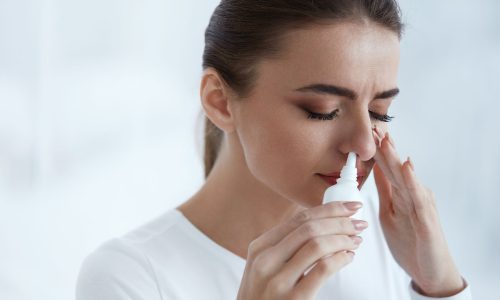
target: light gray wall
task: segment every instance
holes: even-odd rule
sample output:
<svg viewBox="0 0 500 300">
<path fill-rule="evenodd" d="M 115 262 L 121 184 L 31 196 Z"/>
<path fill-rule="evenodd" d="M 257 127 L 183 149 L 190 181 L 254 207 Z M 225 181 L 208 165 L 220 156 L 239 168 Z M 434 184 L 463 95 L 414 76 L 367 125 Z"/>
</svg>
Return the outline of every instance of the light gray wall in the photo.
<svg viewBox="0 0 500 300">
<path fill-rule="evenodd" d="M 45 0 L 0 0 L 0 299 L 72 299 L 76 273 L 83 257 L 104 240 L 121 234 L 185 200 L 203 183 L 197 121 L 200 107 L 198 91 L 204 28 L 217 1 Z M 471 282 L 476 299 L 494 299 L 500 292 L 493 284 L 499 282 L 500 219 L 497 212 L 500 208 L 500 127 L 498 123 L 500 84 L 500 1 L 404 0 L 401 4 L 408 27 L 402 42 L 402 60 L 400 72 L 401 95 L 394 102 L 392 112 L 397 117 L 391 125 L 401 157 L 410 155 L 423 182 L 435 191 L 443 223 L 451 249 L 463 274 Z"/>
</svg>

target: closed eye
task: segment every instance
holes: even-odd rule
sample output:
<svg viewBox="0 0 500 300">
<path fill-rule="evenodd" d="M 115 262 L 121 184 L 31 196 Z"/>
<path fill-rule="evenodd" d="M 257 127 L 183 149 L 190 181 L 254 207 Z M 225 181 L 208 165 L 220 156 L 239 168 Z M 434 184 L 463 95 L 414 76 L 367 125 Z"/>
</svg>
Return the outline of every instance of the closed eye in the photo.
<svg viewBox="0 0 500 300">
<path fill-rule="evenodd" d="M 386 122 L 391 122 L 394 118 L 394 116 L 390 116 L 386 114 L 383 114 L 383 115 L 370 111 L 369 112 L 371 117 L 379 121 Z"/>
<path fill-rule="evenodd" d="M 305 110 L 308 112 L 308 119 L 316 119 L 324 121 L 333 119 L 338 116 L 339 109 L 337 109 L 327 114 L 316 113 Z M 379 114 L 372 111 L 369 111 L 370 117 L 378 121 L 387 122 L 391 122 L 394 117 L 395 116 L 390 116 L 386 114 Z"/>
<path fill-rule="evenodd" d="M 331 120 L 337 116 L 339 109 L 337 109 L 327 114 L 316 113 L 308 111 L 309 115 L 308 114 L 308 119 L 312 119 L 327 120 Z"/>
</svg>

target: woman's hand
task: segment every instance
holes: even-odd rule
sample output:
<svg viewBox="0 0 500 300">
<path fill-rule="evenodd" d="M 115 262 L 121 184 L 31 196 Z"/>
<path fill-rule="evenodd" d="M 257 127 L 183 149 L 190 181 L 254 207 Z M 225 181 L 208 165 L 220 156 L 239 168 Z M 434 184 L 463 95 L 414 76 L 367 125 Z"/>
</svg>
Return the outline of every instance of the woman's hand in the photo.
<svg viewBox="0 0 500 300">
<path fill-rule="evenodd" d="M 387 132 L 384 137 L 375 127 L 374 136 L 378 145 L 375 159 L 374 174 L 380 200 L 380 222 L 389 247 L 396 261 L 412 278 L 417 290 L 422 294 L 433 297 L 444 297 L 456 294 L 465 288 L 462 278 L 455 265 L 449 251 L 440 223 L 433 193 L 427 188 L 421 185 L 416 177 L 413 165 L 409 158 L 402 164 L 396 152 L 394 143 Z"/>
<path fill-rule="evenodd" d="M 362 206 L 360 202 L 331 202 L 326 204 L 303 210 L 288 221 L 273 228 L 260 236 L 249 245 L 246 266 L 239 290 L 237 299 L 241 300 L 292 299 L 314 299 L 318 291 L 328 277 L 352 261 L 355 249 L 359 246 L 361 239 L 358 234 L 368 226 L 366 222 L 349 218 Z"/>
</svg>

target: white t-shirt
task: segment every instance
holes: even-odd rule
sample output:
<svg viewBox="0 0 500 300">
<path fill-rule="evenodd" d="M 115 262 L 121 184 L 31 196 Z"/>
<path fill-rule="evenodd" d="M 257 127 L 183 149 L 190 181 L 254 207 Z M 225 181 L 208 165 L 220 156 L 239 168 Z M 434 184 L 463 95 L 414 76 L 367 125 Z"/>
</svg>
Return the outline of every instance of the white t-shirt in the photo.
<svg viewBox="0 0 500 300">
<path fill-rule="evenodd" d="M 216 243 L 198 229 L 178 209 L 171 209 L 156 219 L 134 230 L 122 237 L 107 241 L 85 259 L 79 274 L 76 291 L 76 300 L 194 300 L 198 299 L 231 300 L 236 299 L 245 266 L 245 260 Z M 419 295 L 411 288 L 410 279 L 394 260 L 386 244 L 378 219 L 378 196 L 372 190 L 363 188 L 365 197 L 364 206 L 356 216 L 369 222 L 369 227 L 361 234 L 363 240 L 352 262 L 327 280 L 317 295 L 317 300 L 371 300 L 375 299 L 394 300 L 414 300 L 435 299 Z M 472 300 L 468 286 L 464 291 L 454 296 L 440 299 L 457 300 Z"/>
</svg>

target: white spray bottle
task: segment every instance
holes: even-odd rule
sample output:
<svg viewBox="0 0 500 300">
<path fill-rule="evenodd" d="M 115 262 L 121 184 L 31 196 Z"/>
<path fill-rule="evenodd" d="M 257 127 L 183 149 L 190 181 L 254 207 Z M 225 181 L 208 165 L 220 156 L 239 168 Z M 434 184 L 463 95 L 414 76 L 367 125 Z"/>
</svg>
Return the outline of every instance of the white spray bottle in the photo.
<svg viewBox="0 0 500 300">
<path fill-rule="evenodd" d="M 358 201 L 363 203 L 363 199 L 362 195 L 358 189 L 356 161 L 356 153 L 352 152 L 349 152 L 347 161 L 345 165 L 341 171 L 340 178 L 338 179 L 336 184 L 327 188 L 324 194 L 323 200 L 323 204 L 334 201 Z"/>
</svg>

